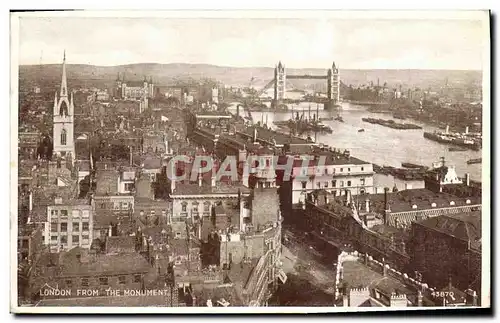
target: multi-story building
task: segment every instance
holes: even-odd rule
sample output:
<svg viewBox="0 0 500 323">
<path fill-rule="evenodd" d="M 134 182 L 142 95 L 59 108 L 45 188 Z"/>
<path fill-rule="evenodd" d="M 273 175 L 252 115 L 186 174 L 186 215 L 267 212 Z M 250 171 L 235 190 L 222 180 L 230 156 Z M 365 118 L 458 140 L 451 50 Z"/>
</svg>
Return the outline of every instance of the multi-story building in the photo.
<svg viewBox="0 0 500 323">
<path fill-rule="evenodd" d="M 116 82 L 116 96 L 121 99 L 132 99 L 153 98 L 155 86 L 151 77 L 150 76 L 149 82 L 146 77 L 145 77 L 143 82 L 131 81 L 126 81 L 123 73 L 121 80 L 119 73 Z"/>
<path fill-rule="evenodd" d="M 52 251 L 70 250 L 76 247 L 86 248 L 90 248 L 93 238 L 93 229 L 94 215 L 92 207 L 87 200 L 71 200 L 64 201 L 60 198 L 55 198 L 54 204 L 47 206 L 47 221 L 45 225 L 44 236 L 44 243 L 49 246 Z"/>
<path fill-rule="evenodd" d="M 464 289 L 470 288 L 480 294 L 481 288 L 481 211 L 443 215 L 412 223 L 412 237 L 411 246 L 413 250 L 413 265 L 429 283 L 440 288 L 447 285 L 451 279 L 454 286 Z"/>
</svg>

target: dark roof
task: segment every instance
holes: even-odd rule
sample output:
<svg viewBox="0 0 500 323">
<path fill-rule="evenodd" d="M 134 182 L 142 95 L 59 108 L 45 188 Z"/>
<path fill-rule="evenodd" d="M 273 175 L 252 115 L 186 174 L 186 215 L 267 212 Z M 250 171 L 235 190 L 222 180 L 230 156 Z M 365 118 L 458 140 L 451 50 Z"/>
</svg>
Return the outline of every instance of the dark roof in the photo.
<svg viewBox="0 0 500 323">
<path fill-rule="evenodd" d="M 108 194 L 112 195 L 118 193 L 118 184 L 119 172 L 114 169 L 110 169 L 104 170 L 104 169 L 98 171 L 96 175 L 96 195 L 103 195 Z"/>
<path fill-rule="evenodd" d="M 402 212 L 416 210 L 432 209 L 432 203 L 436 203 L 436 208 L 450 207 L 450 202 L 455 202 L 455 206 L 460 206 L 469 205 L 465 202 L 469 199 L 471 203 L 469 204 L 480 204 L 480 198 L 471 197 L 469 198 L 462 198 L 446 193 L 437 193 L 424 188 L 422 189 L 411 189 L 388 193 L 388 202 L 392 213 Z M 370 200 L 370 207 L 373 212 L 383 213 L 384 209 L 384 193 L 380 194 L 374 194 L 364 195 L 360 201 L 363 203 L 366 199 Z M 345 196 L 340 196 L 336 198 L 337 201 L 345 199 Z M 413 204 L 417 205 L 417 209 L 413 209 Z"/>
<path fill-rule="evenodd" d="M 173 254 L 178 255 L 187 255 L 188 253 L 188 244 L 187 240 L 183 239 L 171 239 L 169 242 L 169 249 Z"/>
<path fill-rule="evenodd" d="M 150 266 L 144 257 L 137 253 L 121 253 L 123 254 L 100 255 L 96 255 L 95 259 L 89 255 L 87 259 L 80 261 L 75 258 L 77 257 L 67 257 L 63 260 L 62 267 L 61 276 L 95 276 L 109 274 L 128 274 L 149 272 Z"/>
<path fill-rule="evenodd" d="M 481 226 L 481 211 L 474 211 L 476 212 L 463 213 L 451 215 L 444 215 L 427 219 L 418 223 L 418 224 L 432 229 L 465 241 L 470 241 L 473 248 L 480 249 L 481 247 L 481 236 L 482 231 Z"/>
<path fill-rule="evenodd" d="M 246 187 L 241 184 L 237 183 L 232 185 L 227 183 L 222 182 L 218 182 L 216 186 L 205 185 L 199 186 L 198 184 L 186 183 L 177 183 L 174 191 L 171 195 L 197 195 L 220 194 L 238 194 L 239 189 L 243 193 L 248 193 L 251 191 Z"/>
<path fill-rule="evenodd" d="M 135 237 L 133 236 L 112 236 L 106 238 L 106 252 L 109 253 L 113 253 L 117 252 L 120 253 L 127 252 L 131 252 L 135 251 Z"/>
</svg>

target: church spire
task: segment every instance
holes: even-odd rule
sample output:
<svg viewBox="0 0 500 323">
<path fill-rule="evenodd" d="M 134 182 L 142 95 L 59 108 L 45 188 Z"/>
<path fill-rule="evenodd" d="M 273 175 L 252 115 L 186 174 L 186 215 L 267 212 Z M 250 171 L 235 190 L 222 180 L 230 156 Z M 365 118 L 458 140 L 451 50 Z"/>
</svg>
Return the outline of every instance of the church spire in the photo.
<svg viewBox="0 0 500 323">
<path fill-rule="evenodd" d="M 66 68 L 66 64 L 65 49 L 64 52 L 63 57 L 62 76 L 61 87 L 60 96 L 63 97 L 67 97 L 67 87 Z"/>
</svg>

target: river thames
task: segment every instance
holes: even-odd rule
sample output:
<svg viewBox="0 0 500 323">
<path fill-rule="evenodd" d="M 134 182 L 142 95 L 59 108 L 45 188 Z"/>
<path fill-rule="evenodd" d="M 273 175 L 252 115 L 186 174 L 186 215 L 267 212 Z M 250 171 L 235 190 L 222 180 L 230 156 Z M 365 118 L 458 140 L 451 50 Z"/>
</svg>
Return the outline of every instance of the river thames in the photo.
<svg viewBox="0 0 500 323">
<path fill-rule="evenodd" d="M 332 147 L 349 150 L 353 156 L 372 163 L 389 166 L 400 167 L 402 162 L 408 162 L 431 167 L 433 162 L 438 162 L 440 157 L 444 157 L 448 165 L 455 165 L 458 177 L 464 177 L 465 173 L 469 173 L 472 180 L 481 181 L 481 164 L 467 164 L 467 160 L 482 157 L 482 151 L 474 151 L 470 150 L 452 152 L 448 150 L 449 146 L 429 140 L 423 137 L 423 131 L 431 132 L 438 129 L 433 126 L 409 119 L 403 121 L 394 119 L 391 114 L 374 113 L 367 111 L 367 107 L 342 102 L 341 116 L 345 122 L 333 121 L 323 121 L 324 124 L 329 126 L 333 129 L 333 134 L 317 134 L 317 141 L 328 145 Z M 290 119 L 292 115 L 292 110 L 286 112 L 276 112 L 272 111 L 258 112 L 251 112 L 254 122 L 262 122 L 270 127 L 275 128 L 273 121 L 282 121 Z M 399 130 L 365 122 L 360 119 L 364 117 L 378 118 L 421 125 L 424 129 L 410 130 Z M 423 181 L 406 181 L 396 180 L 391 176 L 377 175 L 375 177 L 375 186 L 395 186 L 399 189 L 404 189 L 406 183 L 411 184 L 413 188 L 423 187 Z M 311 116 L 316 113 L 316 105 L 304 102 L 293 108 L 305 117 L 309 115 L 309 106 L 311 106 Z M 337 116 L 338 112 L 319 110 L 319 114 L 321 118 Z M 236 110 L 236 105 L 234 103 L 229 109 L 233 114 Z M 364 132 L 357 131 L 364 128 Z"/>
</svg>

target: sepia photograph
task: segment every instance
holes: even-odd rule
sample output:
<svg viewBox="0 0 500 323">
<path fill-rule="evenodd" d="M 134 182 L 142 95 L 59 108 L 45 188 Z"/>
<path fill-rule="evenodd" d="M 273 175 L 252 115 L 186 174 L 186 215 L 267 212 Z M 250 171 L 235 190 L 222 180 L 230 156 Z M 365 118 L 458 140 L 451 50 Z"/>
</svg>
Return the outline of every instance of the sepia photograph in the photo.
<svg viewBox="0 0 500 323">
<path fill-rule="evenodd" d="M 319 313 L 445 309 L 454 311 L 491 307 L 490 168 L 490 11 L 97 11 L 10 12 L 11 93 L 10 106 L 10 212 L 10 313 Z"/>
</svg>

